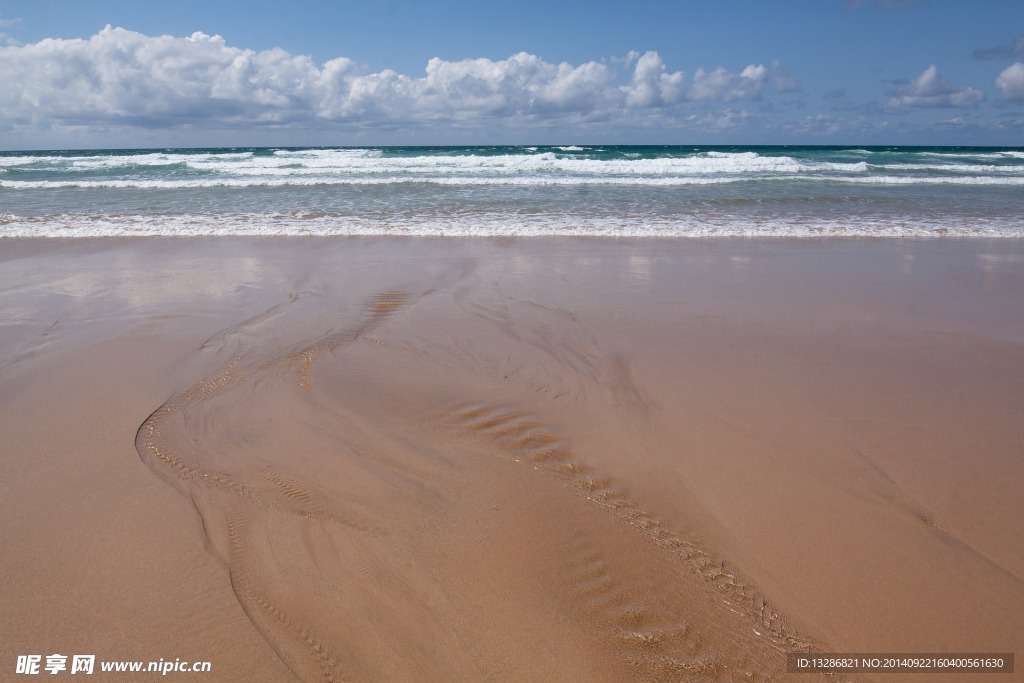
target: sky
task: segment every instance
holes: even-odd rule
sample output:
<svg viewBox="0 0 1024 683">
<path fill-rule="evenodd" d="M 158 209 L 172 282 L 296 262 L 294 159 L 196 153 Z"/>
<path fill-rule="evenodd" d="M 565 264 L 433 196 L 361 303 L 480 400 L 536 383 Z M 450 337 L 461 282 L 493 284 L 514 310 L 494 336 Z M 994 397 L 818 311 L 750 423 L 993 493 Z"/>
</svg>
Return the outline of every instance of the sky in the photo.
<svg viewBox="0 0 1024 683">
<path fill-rule="evenodd" d="M 319 0 L 178 0 L 172 3 L 113 0 L 0 1 L 0 150 L 132 147 L 511 144 L 661 144 L 1024 145 L 1024 2 L 1017 0 L 653 0 L 645 2 L 554 0 L 382 0 L 358 2 Z"/>
</svg>

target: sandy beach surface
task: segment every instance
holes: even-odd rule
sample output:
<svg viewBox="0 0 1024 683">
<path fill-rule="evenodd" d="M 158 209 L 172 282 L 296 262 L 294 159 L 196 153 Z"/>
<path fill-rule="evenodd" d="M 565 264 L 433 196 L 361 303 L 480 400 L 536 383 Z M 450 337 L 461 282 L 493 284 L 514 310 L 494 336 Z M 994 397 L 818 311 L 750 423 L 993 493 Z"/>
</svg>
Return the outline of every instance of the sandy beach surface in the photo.
<svg viewBox="0 0 1024 683">
<path fill-rule="evenodd" d="M 0 664 L 8 681 L 20 655 L 95 654 L 98 660 L 210 661 L 210 673 L 171 673 L 168 681 L 815 681 L 822 676 L 786 673 L 787 652 L 1024 653 L 1024 243 L 1018 240 L 483 239 L 349 238 L 0 239 Z M 847 675 L 829 680 L 1023 681 L 1018 675 Z M 148 680 L 160 674 L 97 673 L 95 681 Z"/>
</svg>

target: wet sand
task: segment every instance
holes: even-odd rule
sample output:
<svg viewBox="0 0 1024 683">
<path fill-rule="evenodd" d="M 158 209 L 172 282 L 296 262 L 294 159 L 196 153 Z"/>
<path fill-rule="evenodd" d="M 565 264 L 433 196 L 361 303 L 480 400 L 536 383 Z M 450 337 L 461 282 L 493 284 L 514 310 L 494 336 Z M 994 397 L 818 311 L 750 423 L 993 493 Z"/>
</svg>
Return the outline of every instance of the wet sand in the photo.
<svg viewBox="0 0 1024 683">
<path fill-rule="evenodd" d="M 19 654 L 91 653 L 101 660 L 210 660 L 212 674 L 179 674 L 178 679 L 236 681 L 500 680 L 504 681 L 819 680 L 785 672 L 785 652 L 1022 652 L 1024 647 L 1024 244 L 1016 241 L 441 239 L 153 239 L 0 240 L 0 526 L 1 532 L 0 659 L 11 671 Z M 857 674 L 835 680 L 923 680 L 918 676 Z"/>
</svg>

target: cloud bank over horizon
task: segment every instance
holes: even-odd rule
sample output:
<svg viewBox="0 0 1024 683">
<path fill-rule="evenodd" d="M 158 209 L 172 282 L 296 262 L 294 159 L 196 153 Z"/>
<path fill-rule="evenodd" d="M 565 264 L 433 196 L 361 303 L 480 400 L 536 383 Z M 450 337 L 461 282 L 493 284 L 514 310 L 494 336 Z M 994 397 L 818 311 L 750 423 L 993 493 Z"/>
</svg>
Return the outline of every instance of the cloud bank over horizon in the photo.
<svg viewBox="0 0 1024 683">
<path fill-rule="evenodd" d="M 429 59 L 420 74 L 406 74 L 390 69 L 372 70 L 345 56 L 320 61 L 279 48 L 256 50 L 230 45 L 223 37 L 197 31 L 186 37 L 150 35 L 109 25 L 87 39 L 47 38 L 31 44 L 10 43 L 0 48 L 0 148 L 70 144 L 80 146 L 206 144 L 333 144 L 364 141 L 427 144 L 472 141 L 505 142 L 557 137 L 570 142 L 586 138 L 644 138 L 671 142 L 681 137 L 734 142 L 736 136 L 767 139 L 806 138 L 813 142 L 844 134 L 862 139 L 892 130 L 924 135 L 953 119 L 966 126 L 964 116 L 923 125 L 929 110 L 977 111 L 988 99 L 983 89 L 949 82 L 933 63 L 916 77 L 897 80 L 886 101 L 849 101 L 843 89 L 828 91 L 812 104 L 797 77 L 773 58 L 734 69 L 694 65 L 690 72 L 668 65 L 657 50 L 571 63 L 550 61 L 524 50 L 502 59 Z M 996 108 L 1024 100 L 1024 65 L 1016 62 L 990 78 Z M 1005 116 L 992 129 L 1024 125 Z"/>
<path fill-rule="evenodd" d="M 276 48 L 259 52 L 228 45 L 221 36 L 197 32 L 188 37 L 152 36 L 109 26 L 87 40 L 47 39 L 31 45 L 0 47 L 0 117 L 8 127 L 48 127 L 100 124 L 155 128 L 194 124 L 270 126 L 346 124 L 362 127 L 433 124 L 441 121 L 468 124 L 510 120 L 518 124 L 551 120 L 570 123 L 597 121 L 629 122 L 635 114 L 669 109 L 687 102 L 730 102 L 758 100 L 771 86 L 772 68 L 753 63 L 735 74 L 723 68 L 697 69 L 692 79 L 682 71 L 670 71 L 657 52 L 631 53 L 619 60 L 552 63 L 524 51 L 503 59 L 429 60 L 422 75 L 410 76 L 388 69 L 366 73 L 353 60 L 341 56 L 318 65 L 310 58 Z"/>
</svg>

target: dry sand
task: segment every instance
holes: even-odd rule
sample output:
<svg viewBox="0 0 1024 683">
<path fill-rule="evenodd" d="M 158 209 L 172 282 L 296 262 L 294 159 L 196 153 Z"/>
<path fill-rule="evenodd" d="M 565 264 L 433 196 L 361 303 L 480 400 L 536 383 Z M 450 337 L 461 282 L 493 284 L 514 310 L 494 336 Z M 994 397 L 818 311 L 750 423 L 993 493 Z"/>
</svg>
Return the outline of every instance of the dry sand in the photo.
<svg viewBox="0 0 1024 683">
<path fill-rule="evenodd" d="M 167 677 L 195 681 L 439 681 L 818 680 L 814 675 L 785 673 L 785 652 L 1023 652 L 1024 636 L 1024 244 L 1016 241 L 717 240 L 155 239 L 140 240 L 0 240 L 0 575 L 0 665 L 11 674 L 18 654 L 93 653 L 100 660 L 210 660 L 213 672 Z M 835 680 L 925 680 L 919 676 L 857 674 Z M 145 677 L 96 673 L 96 680 L 141 680 Z"/>
</svg>

